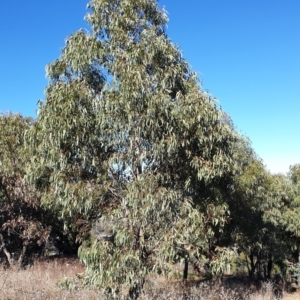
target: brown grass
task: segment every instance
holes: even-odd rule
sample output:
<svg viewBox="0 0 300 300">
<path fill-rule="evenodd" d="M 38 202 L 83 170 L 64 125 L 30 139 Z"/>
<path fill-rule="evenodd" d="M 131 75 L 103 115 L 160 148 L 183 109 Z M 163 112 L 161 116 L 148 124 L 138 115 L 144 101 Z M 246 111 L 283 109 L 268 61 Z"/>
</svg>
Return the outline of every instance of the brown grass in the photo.
<svg viewBox="0 0 300 300">
<path fill-rule="evenodd" d="M 41 261 L 30 267 L 25 270 L 4 269 L 0 269 L 0 300 L 35 300 L 33 299 L 52 300 L 68 299 L 85 300 L 106 299 L 98 290 L 88 289 L 81 286 L 80 281 L 76 275 L 84 272 L 84 268 L 76 259 L 58 259 L 53 261 Z M 197 284 L 190 282 L 189 286 L 183 287 L 181 283 L 157 277 L 153 277 L 147 281 L 144 287 L 145 293 L 139 298 L 142 300 L 157 299 L 166 300 L 170 300 L 174 299 L 179 300 L 275 300 L 274 287 L 271 283 L 264 283 L 258 286 L 239 281 L 232 280 L 227 283 L 219 284 L 211 282 L 205 282 Z M 299 291 L 292 293 L 284 293 L 283 300 L 300 300 L 300 295 Z"/>
<path fill-rule="evenodd" d="M 300 300 L 300 292 L 296 291 L 292 293 L 282 292 L 279 286 L 277 286 L 270 282 L 251 283 L 240 278 L 240 280 L 225 282 L 224 280 L 222 283 L 209 281 L 204 281 L 200 283 L 190 282 L 187 287 L 183 287 L 181 283 L 174 284 L 174 282 L 170 281 L 155 279 L 148 281 L 145 287 L 145 293 L 141 298 L 141 300 L 155 299 L 164 300 L 172 299 L 181 300 L 273 300 L 277 299 L 290 300 Z"/>
<path fill-rule="evenodd" d="M 0 300 L 14 300 L 21 299 L 19 300 L 48 299 L 76 299 L 81 300 L 94 299 L 98 299 L 97 291 L 89 290 L 79 287 L 79 281 L 76 277 L 76 274 L 84 271 L 84 267 L 76 259 L 56 259 L 58 260 L 48 262 L 46 261 L 37 262 L 34 266 L 30 267 L 25 270 L 1 269 L 0 272 L 0 287 L 1 291 L 0 296 Z M 75 283 L 71 287 L 70 285 L 71 290 L 63 289 L 59 286 L 58 282 L 66 278 L 73 278 Z M 78 282 L 78 286 L 76 286 L 76 281 Z"/>
</svg>

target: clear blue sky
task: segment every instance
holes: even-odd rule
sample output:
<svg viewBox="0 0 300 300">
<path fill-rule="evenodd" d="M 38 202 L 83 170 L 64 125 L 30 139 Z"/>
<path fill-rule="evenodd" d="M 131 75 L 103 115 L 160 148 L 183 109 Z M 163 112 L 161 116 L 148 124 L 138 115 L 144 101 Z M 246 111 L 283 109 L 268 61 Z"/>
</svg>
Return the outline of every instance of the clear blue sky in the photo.
<svg viewBox="0 0 300 300">
<path fill-rule="evenodd" d="M 255 150 L 272 172 L 286 172 L 291 164 L 300 163 L 300 0 L 184 0 L 160 0 L 159 5 L 164 6 L 169 13 L 168 35 L 178 45 L 194 70 L 198 73 L 204 88 L 217 98 L 222 108 L 229 114 L 240 131 L 251 139 Z M 36 0 L 16 0 L 14 1 L 1 1 L 0 36 L 0 112 L 20 112 L 24 115 L 36 117 L 37 101 L 44 98 L 44 90 L 47 84 L 44 66 L 60 56 L 60 49 L 64 46 L 64 39 L 80 28 L 88 28 L 84 18 L 87 0 L 40 1 Z"/>
</svg>

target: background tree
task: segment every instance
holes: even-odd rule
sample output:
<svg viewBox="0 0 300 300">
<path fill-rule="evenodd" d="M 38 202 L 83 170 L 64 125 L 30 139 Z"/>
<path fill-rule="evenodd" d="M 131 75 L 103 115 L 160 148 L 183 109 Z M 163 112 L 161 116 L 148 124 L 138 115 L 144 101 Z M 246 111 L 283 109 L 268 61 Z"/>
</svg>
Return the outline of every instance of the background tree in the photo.
<svg viewBox="0 0 300 300">
<path fill-rule="evenodd" d="M 76 253 L 76 246 L 73 238 L 71 234 L 63 229 L 63 223 L 58 220 L 56 210 L 48 210 L 41 206 L 39 195 L 34 186 L 27 184 L 24 179 L 26 175 L 26 168 L 30 161 L 31 156 L 25 146 L 25 131 L 32 127 L 35 122 L 30 118 L 25 118 L 18 114 L 7 113 L 0 116 L 0 207 L 0 253 L 4 254 L 8 265 L 22 267 L 31 262 L 38 256 L 50 256 L 49 248 L 55 246 L 56 255 L 59 251 L 65 254 L 69 254 Z"/>
<path fill-rule="evenodd" d="M 288 178 L 290 186 L 289 193 L 289 204 L 284 206 L 283 213 L 283 218 L 282 222 L 287 232 L 290 233 L 291 238 L 293 241 L 294 262 L 300 263 L 300 164 L 292 165 L 288 174 Z"/>
<path fill-rule="evenodd" d="M 286 184 L 282 180 L 284 177 L 272 175 L 266 170 L 261 160 L 254 151 L 251 146 L 250 141 L 243 137 L 239 138 L 236 145 L 235 160 L 238 166 L 237 171 L 231 184 L 230 192 L 228 195 L 228 201 L 230 213 L 230 222 L 227 223 L 224 233 L 219 239 L 220 245 L 234 246 L 246 256 L 246 261 L 249 275 L 252 279 L 256 276 L 260 279 L 269 279 L 275 262 L 281 266 L 287 255 L 288 249 L 288 245 L 284 230 L 274 220 L 270 218 L 270 210 L 281 202 L 285 198 L 284 189 Z"/>
<path fill-rule="evenodd" d="M 300 247 L 299 230 L 300 226 L 299 219 L 300 215 L 299 180 L 300 169 L 298 164 L 297 164 L 290 167 L 290 171 L 286 176 L 282 175 L 273 175 L 273 185 L 270 189 L 272 192 L 272 201 L 269 201 L 265 206 L 264 218 L 267 219 L 279 229 L 283 232 L 282 240 L 284 240 L 287 246 L 283 262 L 282 263 L 283 270 L 292 269 L 298 265 L 299 265 L 300 255 Z"/>
<path fill-rule="evenodd" d="M 127 1 L 96 0 L 89 3 L 90 12 L 85 16 L 92 29 L 91 33 L 81 30 L 70 37 L 59 59 L 47 67 L 49 85 L 46 91 L 46 101 L 41 103 L 37 121 L 28 132 L 29 147 L 33 153 L 32 164 L 28 176 L 42 194 L 42 202 L 61 211 L 67 226 L 76 225 L 84 242 L 78 254 L 87 267 L 85 281 L 107 289 L 131 285 L 130 294 L 136 292 L 149 272 L 168 273 L 170 265 L 181 258 L 188 259 L 199 251 L 204 255 L 210 252 L 215 233 L 222 228 L 228 219 L 228 206 L 222 194 L 224 178 L 231 177 L 234 168 L 232 157 L 235 134 L 230 127 L 222 121 L 222 113 L 213 100 L 202 91 L 198 81 L 179 51 L 166 36 L 165 29 L 167 19 L 165 11 L 159 9 L 155 1 L 149 0 Z M 96 234 L 101 228 L 101 222 L 113 225 L 108 234 Z M 85 240 L 89 229 L 94 233 L 90 240 Z"/>
<path fill-rule="evenodd" d="M 8 264 L 11 266 L 17 263 L 19 267 L 25 262 L 24 259 L 31 254 L 33 248 L 44 244 L 48 237 L 52 228 L 42 220 L 43 213 L 39 206 L 37 195 L 32 187 L 28 186 L 24 181 L 25 167 L 29 160 L 29 155 L 24 146 L 24 131 L 34 124 L 32 118 L 23 118 L 21 115 L 8 113 L 0 116 L 0 162 L 1 166 L 0 171 L 0 249 L 5 254 Z M 17 262 L 15 262 L 12 253 L 17 257 Z"/>
</svg>

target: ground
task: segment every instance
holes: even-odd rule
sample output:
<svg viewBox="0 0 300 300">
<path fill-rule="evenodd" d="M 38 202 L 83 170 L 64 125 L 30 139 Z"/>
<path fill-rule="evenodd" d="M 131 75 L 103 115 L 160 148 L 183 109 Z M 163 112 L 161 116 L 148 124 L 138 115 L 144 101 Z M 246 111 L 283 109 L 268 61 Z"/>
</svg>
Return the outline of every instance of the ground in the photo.
<svg viewBox="0 0 300 300">
<path fill-rule="evenodd" d="M 40 261 L 25 270 L 9 269 L 0 268 L 0 300 L 13 300 L 17 299 L 26 300 L 52 299 L 79 300 L 83 300 L 104 299 L 103 296 L 99 296 L 99 291 L 91 289 L 84 289 L 80 284 L 79 279 L 84 271 L 84 266 L 76 259 L 65 259 L 61 259 Z M 206 283 L 197 286 L 193 285 L 189 290 L 192 296 L 191 298 L 186 298 L 186 292 L 184 292 L 179 283 L 172 280 L 169 281 L 161 278 L 151 278 L 145 287 L 146 294 L 141 297 L 141 300 L 158 299 L 162 299 L 169 300 L 174 299 L 178 300 L 185 299 L 225 300 L 236 299 L 236 293 L 216 284 Z M 249 300 L 273 300 L 275 297 L 270 289 L 271 285 L 267 285 L 264 290 L 264 294 L 262 291 L 252 290 Z M 300 290 L 292 293 L 284 292 L 282 300 L 300 300 Z M 234 290 L 246 291 L 245 287 L 241 281 L 239 285 L 233 286 Z"/>
</svg>

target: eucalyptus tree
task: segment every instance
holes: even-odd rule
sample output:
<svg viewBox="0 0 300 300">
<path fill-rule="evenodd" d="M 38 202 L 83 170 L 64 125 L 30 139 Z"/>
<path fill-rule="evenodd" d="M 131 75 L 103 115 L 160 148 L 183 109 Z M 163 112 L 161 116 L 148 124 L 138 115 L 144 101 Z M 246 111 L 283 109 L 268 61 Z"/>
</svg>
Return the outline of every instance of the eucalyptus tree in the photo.
<svg viewBox="0 0 300 300">
<path fill-rule="evenodd" d="M 238 246 L 239 251 L 243 252 L 250 261 L 247 265 L 248 265 L 249 276 L 253 277 L 256 270 L 255 261 L 259 251 L 264 229 L 264 225 L 260 208 L 261 204 L 264 200 L 266 191 L 264 187 L 265 175 L 265 171 L 261 162 L 256 156 L 256 155 L 247 139 L 242 138 L 237 145 L 236 159 L 237 159 L 239 166 L 239 171 L 236 175 L 232 187 L 232 192 L 229 198 L 230 215 L 231 221 L 227 224 L 223 238 L 225 243 Z"/>
<path fill-rule="evenodd" d="M 300 263 L 300 168 L 299 164 L 291 166 L 287 176 L 279 175 L 274 176 L 276 181 L 276 185 L 273 189 L 274 193 L 273 201 L 269 203 L 269 207 L 266 211 L 266 217 L 270 220 L 277 226 L 282 228 L 288 241 L 289 241 L 291 257 L 293 263 Z"/>
<path fill-rule="evenodd" d="M 195 252 L 205 253 L 215 234 L 228 221 L 228 206 L 219 187 L 224 178 L 231 177 L 235 166 L 232 157 L 236 135 L 230 127 L 222 121 L 223 114 L 212 98 L 201 90 L 198 80 L 179 50 L 167 36 L 165 28 L 167 21 L 166 13 L 152 0 L 93 0 L 88 4 L 89 12 L 85 15 L 92 31 L 79 30 L 68 39 L 59 59 L 47 66 L 49 84 L 46 90 L 46 100 L 41 102 L 37 121 L 28 133 L 28 146 L 32 151 L 32 163 L 28 178 L 35 183 L 42 193 L 43 204 L 58 208 L 66 221 L 70 219 L 70 224 L 81 224 L 82 240 L 86 231 L 91 228 L 91 239 L 83 242 L 79 252 L 80 259 L 87 265 L 85 281 L 110 290 L 119 287 L 140 285 L 148 272 L 168 273 L 170 264 L 182 257 L 186 259 Z M 110 228 L 105 228 L 105 224 L 112 224 Z"/>
<path fill-rule="evenodd" d="M 283 233 L 284 237 L 281 237 L 289 248 L 284 250 L 286 250 L 285 257 L 287 259 L 292 263 L 298 263 L 300 259 L 300 241 L 299 236 L 300 225 L 299 221 L 300 197 L 299 173 L 300 168 L 297 164 L 290 167 L 290 171 L 286 175 L 280 174 L 272 175 L 271 185 L 269 187 L 269 195 L 270 193 L 269 201 L 265 202 L 263 207 L 264 215 L 264 220 L 270 222 L 279 230 Z"/>
<path fill-rule="evenodd" d="M 236 145 L 235 160 L 239 167 L 231 186 L 231 191 L 228 197 L 228 201 L 230 213 L 230 221 L 226 225 L 223 236 L 220 239 L 221 244 L 236 245 L 241 252 L 246 256 L 246 264 L 249 272 L 249 276 L 253 278 L 256 273 L 259 278 L 270 278 L 274 261 L 279 264 L 283 262 L 287 255 L 288 245 L 285 233 L 280 224 L 276 223 L 274 207 L 278 208 L 285 197 L 284 190 L 285 185 L 280 176 L 271 175 L 265 168 L 262 161 L 257 155 L 251 146 L 250 141 L 241 136 Z"/>
<path fill-rule="evenodd" d="M 300 164 L 296 164 L 291 166 L 288 174 L 288 178 L 290 182 L 290 192 L 289 194 L 290 202 L 288 206 L 286 204 L 283 214 L 283 225 L 285 226 L 286 230 L 291 236 L 291 238 L 294 242 L 293 248 L 294 252 L 295 262 L 300 264 Z"/>
<path fill-rule="evenodd" d="M 44 218 L 45 214 L 39 205 L 38 198 L 33 188 L 24 182 L 25 168 L 30 159 L 28 151 L 24 148 L 24 131 L 34 124 L 32 119 L 23 117 L 18 114 L 0 114 L 0 254 L 4 253 L 7 262 L 9 266 L 13 266 L 17 264 L 20 268 L 25 263 L 26 257 L 31 256 L 34 248 L 41 246 L 46 242 L 51 230 L 51 228 Z"/>
</svg>

